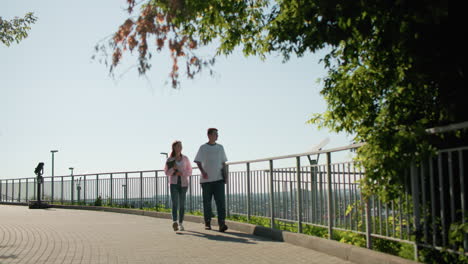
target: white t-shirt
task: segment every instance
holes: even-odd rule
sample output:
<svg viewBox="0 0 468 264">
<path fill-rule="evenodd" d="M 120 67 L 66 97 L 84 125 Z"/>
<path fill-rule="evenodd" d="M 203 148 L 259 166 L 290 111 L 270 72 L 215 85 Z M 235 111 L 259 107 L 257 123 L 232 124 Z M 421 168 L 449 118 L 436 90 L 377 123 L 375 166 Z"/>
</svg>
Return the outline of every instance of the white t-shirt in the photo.
<svg viewBox="0 0 468 264">
<path fill-rule="evenodd" d="M 194 160 L 196 162 L 200 162 L 203 168 L 208 175 L 208 179 L 203 179 L 203 177 L 200 178 L 200 183 L 211 182 L 222 180 L 222 175 L 221 171 L 223 167 L 223 163 L 227 162 L 227 158 L 223 146 L 218 144 L 211 145 L 207 143 L 200 147 L 196 156 Z"/>
</svg>

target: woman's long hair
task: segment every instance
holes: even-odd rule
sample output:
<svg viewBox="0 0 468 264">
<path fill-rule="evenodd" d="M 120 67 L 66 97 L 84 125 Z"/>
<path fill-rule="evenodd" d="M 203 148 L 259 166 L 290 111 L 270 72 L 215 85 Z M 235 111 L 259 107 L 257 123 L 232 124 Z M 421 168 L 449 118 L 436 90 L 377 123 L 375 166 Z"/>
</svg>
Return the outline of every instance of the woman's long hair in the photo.
<svg viewBox="0 0 468 264">
<path fill-rule="evenodd" d="M 172 150 L 170 156 L 171 157 L 175 157 L 176 153 L 175 150 L 175 146 L 180 143 L 182 142 L 180 141 L 174 141 L 172 144 Z M 182 153 L 181 154 L 182 156 Z"/>
</svg>

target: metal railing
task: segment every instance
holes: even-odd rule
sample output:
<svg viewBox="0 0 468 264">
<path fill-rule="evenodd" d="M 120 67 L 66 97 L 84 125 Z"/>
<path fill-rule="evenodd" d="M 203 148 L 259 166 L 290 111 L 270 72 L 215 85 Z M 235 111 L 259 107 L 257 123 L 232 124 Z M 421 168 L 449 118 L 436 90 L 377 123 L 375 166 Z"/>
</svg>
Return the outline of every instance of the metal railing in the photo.
<svg viewBox="0 0 468 264">
<path fill-rule="evenodd" d="M 363 200 L 359 180 L 364 177 L 365 171 L 352 161 L 340 162 L 332 162 L 332 156 L 340 152 L 354 150 L 363 144 L 355 144 L 344 147 L 263 159 L 229 162 L 229 180 L 226 186 L 227 198 L 227 214 L 245 215 L 249 219 L 254 216 L 270 218 L 270 225 L 274 228 L 281 224 L 290 223 L 295 225 L 301 234 L 305 225 L 317 226 L 328 229 L 328 237 L 332 239 L 334 230 L 354 232 L 365 236 L 368 248 L 372 248 L 372 238 L 381 238 L 415 245 L 415 259 L 417 255 L 419 246 L 456 251 L 455 244 L 450 243 L 448 234 L 450 226 L 455 223 L 465 223 L 466 219 L 465 165 L 467 158 L 468 146 L 439 150 L 437 155 L 418 165 L 412 165 L 404 176 L 408 187 L 404 195 L 392 201 L 385 203 L 375 197 Z M 170 196 L 167 178 L 161 170 L 119 172 L 49 177 L 44 177 L 43 192 L 43 200 L 54 203 L 93 204 L 99 199 L 103 205 L 118 205 L 138 208 L 151 207 L 159 207 L 170 208 Z M 26 202 L 35 199 L 35 178 L 0 180 L 0 202 Z M 203 211 L 198 169 L 194 167 L 194 173 L 190 178 L 186 209 L 190 211 Z M 467 255 L 468 241 L 465 233 L 463 244 L 463 254 Z M 292 166 L 277 166 L 280 160 L 292 161 Z"/>
</svg>

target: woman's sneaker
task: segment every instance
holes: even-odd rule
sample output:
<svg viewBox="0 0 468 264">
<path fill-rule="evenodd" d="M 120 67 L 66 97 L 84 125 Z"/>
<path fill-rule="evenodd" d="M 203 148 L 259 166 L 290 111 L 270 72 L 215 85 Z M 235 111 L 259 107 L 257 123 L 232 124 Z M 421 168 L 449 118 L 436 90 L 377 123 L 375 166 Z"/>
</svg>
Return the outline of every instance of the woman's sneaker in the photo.
<svg viewBox="0 0 468 264">
<path fill-rule="evenodd" d="M 178 223 L 177 222 L 173 222 L 172 226 L 174 230 L 174 231 L 178 231 L 179 230 L 178 225 Z"/>
<path fill-rule="evenodd" d="M 179 223 L 179 229 L 180 231 L 184 231 L 185 230 L 183 224 L 181 223 Z"/>
</svg>

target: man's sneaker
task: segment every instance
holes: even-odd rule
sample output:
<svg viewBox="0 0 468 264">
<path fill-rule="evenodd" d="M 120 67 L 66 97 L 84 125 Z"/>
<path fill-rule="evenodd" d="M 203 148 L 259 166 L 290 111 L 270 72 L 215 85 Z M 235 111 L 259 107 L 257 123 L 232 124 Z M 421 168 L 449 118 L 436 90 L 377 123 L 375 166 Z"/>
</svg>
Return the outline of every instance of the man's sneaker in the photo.
<svg viewBox="0 0 468 264">
<path fill-rule="evenodd" d="M 212 229 L 211 226 L 210 222 L 205 222 L 205 230 L 211 230 Z"/>
<path fill-rule="evenodd" d="M 224 231 L 228 230 L 228 226 L 225 224 L 221 224 L 219 227 L 219 231 L 222 232 L 226 232 Z"/>
<path fill-rule="evenodd" d="M 183 224 L 181 223 L 179 223 L 179 229 L 180 231 L 184 231 L 185 230 Z"/>
<path fill-rule="evenodd" d="M 177 222 L 173 222 L 172 226 L 174 230 L 174 231 L 178 231 L 179 230 L 178 225 L 178 223 Z"/>
</svg>

